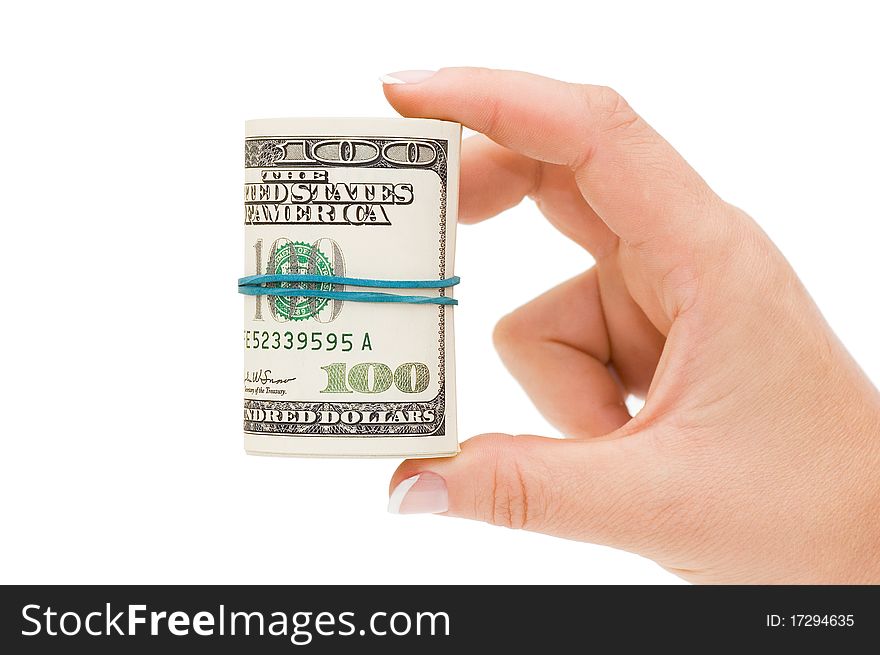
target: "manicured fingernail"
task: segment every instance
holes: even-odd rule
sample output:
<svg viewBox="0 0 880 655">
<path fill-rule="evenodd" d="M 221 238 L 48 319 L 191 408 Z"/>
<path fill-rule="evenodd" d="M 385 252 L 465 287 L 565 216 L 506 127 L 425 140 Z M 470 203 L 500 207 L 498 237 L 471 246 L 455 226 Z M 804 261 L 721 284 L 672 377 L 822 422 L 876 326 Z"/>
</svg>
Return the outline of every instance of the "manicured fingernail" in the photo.
<svg viewBox="0 0 880 655">
<path fill-rule="evenodd" d="M 380 76 L 380 79 L 383 84 L 390 84 L 394 85 L 401 84 L 416 84 L 425 81 L 434 75 L 437 71 L 423 70 L 407 70 L 392 73 Z"/>
<path fill-rule="evenodd" d="M 389 499 L 388 512 L 395 514 L 440 513 L 448 511 L 448 493 L 446 484 L 444 479 L 435 473 L 423 472 L 400 482 L 393 491 Z"/>
</svg>

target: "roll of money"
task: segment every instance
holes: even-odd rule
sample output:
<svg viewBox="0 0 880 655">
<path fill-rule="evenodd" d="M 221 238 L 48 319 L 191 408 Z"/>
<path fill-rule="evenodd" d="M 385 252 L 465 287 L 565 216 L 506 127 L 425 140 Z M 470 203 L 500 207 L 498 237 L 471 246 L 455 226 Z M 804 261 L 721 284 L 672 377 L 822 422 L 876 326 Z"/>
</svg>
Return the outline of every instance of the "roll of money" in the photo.
<svg viewBox="0 0 880 655">
<path fill-rule="evenodd" d="M 238 281 L 244 296 L 244 444 L 249 455 L 448 457 L 457 453 L 453 310 L 454 258 L 458 197 L 461 125 L 428 119 L 304 119 L 255 119 L 246 123 L 244 208 L 245 240 L 245 279 Z"/>
</svg>

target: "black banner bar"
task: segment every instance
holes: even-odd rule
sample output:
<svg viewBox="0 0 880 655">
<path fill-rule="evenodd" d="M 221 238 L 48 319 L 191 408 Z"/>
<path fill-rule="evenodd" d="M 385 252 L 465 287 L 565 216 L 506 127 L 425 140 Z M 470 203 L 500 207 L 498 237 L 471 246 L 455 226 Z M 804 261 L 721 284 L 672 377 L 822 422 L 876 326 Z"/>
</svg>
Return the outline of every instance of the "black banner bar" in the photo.
<svg viewBox="0 0 880 655">
<path fill-rule="evenodd" d="M 602 643 L 628 653 L 648 643 L 685 652 L 712 652 L 718 647 L 847 648 L 880 643 L 880 587 L 636 587 L 278 586 L 16 586 L 2 588 L 0 645 L 6 653 L 38 652 L 120 653 L 131 647 L 145 647 L 166 653 L 208 651 L 226 641 L 249 652 L 286 653 L 304 652 L 329 653 L 379 649 L 383 652 L 448 653 L 450 648 L 486 644 L 518 654 L 532 648 L 544 652 L 575 649 L 588 652 Z"/>
</svg>

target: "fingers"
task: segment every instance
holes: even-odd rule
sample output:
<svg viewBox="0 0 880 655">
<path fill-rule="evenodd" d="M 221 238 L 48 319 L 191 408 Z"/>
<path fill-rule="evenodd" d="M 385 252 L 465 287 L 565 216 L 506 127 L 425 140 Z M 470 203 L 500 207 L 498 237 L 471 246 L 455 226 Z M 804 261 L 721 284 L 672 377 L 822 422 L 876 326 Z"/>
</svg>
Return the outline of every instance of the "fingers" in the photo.
<svg viewBox="0 0 880 655">
<path fill-rule="evenodd" d="M 560 285 L 500 320 L 494 334 L 496 347 L 505 364 L 547 420 L 566 436 L 582 438 L 604 435 L 616 430 L 630 419 L 625 403 L 625 392 L 609 371 L 611 352 L 595 268 Z"/>
<path fill-rule="evenodd" d="M 541 161 L 575 167 L 589 154 L 595 139 L 599 120 L 605 121 L 606 117 L 599 114 L 610 110 L 606 105 L 590 107 L 588 90 L 595 95 L 599 87 L 583 87 L 521 72 L 471 68 L 445 68 L 418 84 L 386 84 L 383 89 L 388 100 L 403 116 L 428 117 L 456 121 L 488 136 L 494 141 L 526 156 Z"/>
<path fill-rule="evenodd" d="M 411 460 L 402 463 L 392 478 L 389 510 L 398 513 L 443 512 L 450 516 L 474 519 L 509 528 L 521 528 L 562 537 L 629 548 L 646 547 L 645 540 L 654 527 L 651 520 L 664 505 L 668 470 L 639 439 L 632 438 L 610 441 L 571 441 L 529 436 L 514 437 L 496 434 L 475 437 L 462 444 L 462 452 L 455 458 Z"/>
<path fill-rule="evenodd" d="M 614 92 L 604 87 L 570 84 L 524 73 L 466 68 L 446 68 L 419 83 L 384 85 L 386 97 L 402 115 L 455 120 L 489 136 L 494 142 L 533 159 L 570 168 L 586 201 L 617 235 L 661 267 L 660 277 L 699 255 L 726 234 L 728 226 L 719 223 L 715 210 L 721 203 L 695 171 Z"/>
<path fill-rule="evenodd" d="M 564 234 L 591 252 L 598 260 L 614 248 L 617 238 L 586 202 L 569 168 L 532 159 L 495 143 L 483 135 L 477 135 L 464 140 L 462 149 L 459 221 L 466 223 L 479 222 L 516 205 L 526 196 L 531 197 L 551 223 Z"/>
</svg>

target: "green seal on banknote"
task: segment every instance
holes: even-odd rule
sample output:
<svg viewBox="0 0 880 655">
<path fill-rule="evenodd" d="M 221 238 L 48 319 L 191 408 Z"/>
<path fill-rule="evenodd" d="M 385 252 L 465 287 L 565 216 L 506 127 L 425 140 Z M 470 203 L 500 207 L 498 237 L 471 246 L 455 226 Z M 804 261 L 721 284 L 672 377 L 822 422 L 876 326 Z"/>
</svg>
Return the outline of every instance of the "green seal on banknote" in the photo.
<svg viewBox="0 0 880 655">
<path fill-rule="evenodd" d="M 281 274 L 306 272 L 317 275 L 333 275 L 334 271 L 329 259 L 315 244 L 289 241 L 276 247 L 274 255 L 274 274 Z M 273 299 L 277 315 L 288 320 L 300 321 L 309 319 L 320 313 L 329 303 L 328 298 L 277 297 Z M 332 283 L 280 283 L 283 288 L 293 288 L 297 286 L 308 289 L 327 291 L 332 290 Z"/>
</svg>

